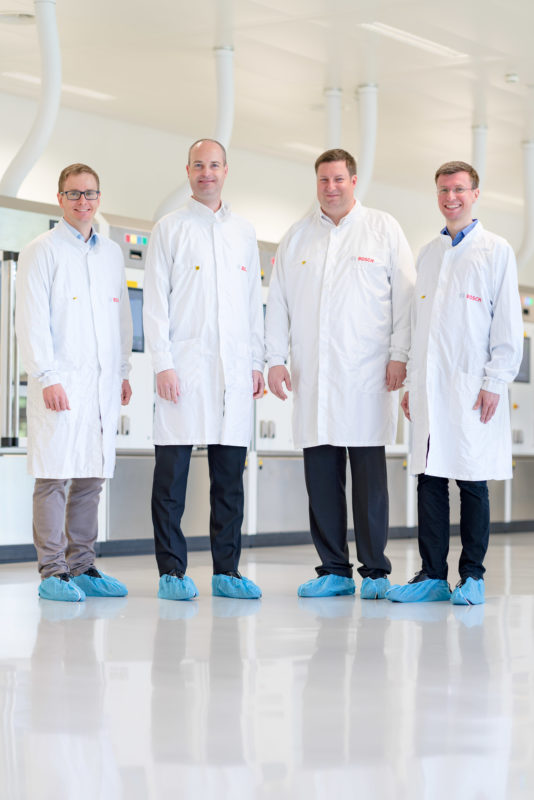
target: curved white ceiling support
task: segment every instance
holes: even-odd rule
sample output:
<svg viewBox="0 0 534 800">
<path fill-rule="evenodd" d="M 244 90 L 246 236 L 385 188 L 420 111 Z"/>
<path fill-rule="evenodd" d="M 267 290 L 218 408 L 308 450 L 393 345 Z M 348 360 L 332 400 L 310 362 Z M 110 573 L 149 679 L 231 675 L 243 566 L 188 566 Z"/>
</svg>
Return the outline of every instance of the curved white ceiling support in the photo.
<svg viewBox="0 0 534 800">
<path fill-rule="evenodd" d="M 234 85 L 233 62 L 233 47 L 218 47 L 215 49 L 217 84 L 217 118 L 214 138 L 227 148 L 230 143 L 234 119 Z"/>
<path fill-rule="evenodd" d="M 359 106 L 360 147 L 357 160 L 358 172 L 358 179 L 355 192 L 358 199 L 363 202 L 369 186 L 374 168 L 377 128 L 377 100 L 378 86 L 373 84 L 358 86 L 357 95 Z"/>
<path fill-rule="evenodd" d="M 523 154 L 524 188 L 524 229 L 523 240 L 517 254 L 517 258 L 519 277 L 519 283 L 531 286 L 534 282 L 534 275 L 526 275 L 526 269 L 534 253 L 534 140 L 522 142 Z"/>
<path fill-rule="evenodd" d="M 472 128 L 472 165 L 476 170 L 479 176 L 479 186 L 482 187 L 485 177 L 487 154 L 487 137 L 488 129 L 486 125 L 474 125 Z"/>
<path fill-rule="evenodd" d="M 0 194 L 16 197 L 22 183 L 47 146 L 57 118 L 61 95 L 61 57 L 56 18 L 56 0 L 35 0 L 35 8 L 41 60 L 41 93 L 40 102 L 36 118 L 28 136 L 18 152 L 6 170 L 0 182 Z"/>
<path fill-rule="evenodd" d="M 234 117 L 234 84 L 233 61 L 233 46 L 228 46 L 215 47 L 217 87 L 217 117 L 214 138 L 219 141 L 227 148 L 231 139 Z M 158 208 L 154 217 L 156 221 L 166 214 L 180 207 L 191 194 L 189 183 L 187 179 L 180 187 L 168 196 Z"/>
<path fill-rule="evenodd" d="M 341 148 L 342 120 L 342 90 L 337 88 L 330 88 L 325 90 L 326 106 L 326 149 Z"/>
</svg>

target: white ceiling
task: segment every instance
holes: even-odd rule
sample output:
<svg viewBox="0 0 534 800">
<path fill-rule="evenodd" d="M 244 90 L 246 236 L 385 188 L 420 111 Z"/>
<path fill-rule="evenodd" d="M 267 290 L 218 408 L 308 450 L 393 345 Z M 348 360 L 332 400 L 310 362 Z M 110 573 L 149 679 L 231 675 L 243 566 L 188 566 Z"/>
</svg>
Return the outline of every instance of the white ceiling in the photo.
<svg viewBox="0 0 534 800">
<path fill-rule="evenodd" d="M 359 142 L 355 91 L 360 83 L 373 82 L 379 86 L 379 128 L 374 179 L 426 189 L 434 169 L 446 159 L 471 157 L 471 128 L 473 124 L 488 124 L 487 190 L 513 200 L 521 197 L 522 170 L 521 141 L 534 135 L 534 4 L 529 0 L 412 0 L 261 0 L 149 0 L 57 0 L 57 16 L 62 53 L 63 83 L 110 94 L 113 100 L 92 100 L 63 92 L 62 105 L 183 134 L 191 138 L 213 134 L 216 108 L 214 46 L 229 42 L 235 49 L 236 112 L 232 146 L 308 163 L 325 145 L 324 88 L 336 86 L 343 89 L 343 145 L 357 155 Z M 0 91 L 37 98 L 38 88 L 1 75 L 6 72 L 40 75 L 36 26 L 0 25 Z M 428 52 L 363 29 L 361 23 L 382 22 L 463 53 L 468 57 L 460 59 Z M 0 0 L 0 11 L 33 12 L 32 0 Z M 506 82 L 509 72 L 518 75 L 517 83 Z"/>
</svg>

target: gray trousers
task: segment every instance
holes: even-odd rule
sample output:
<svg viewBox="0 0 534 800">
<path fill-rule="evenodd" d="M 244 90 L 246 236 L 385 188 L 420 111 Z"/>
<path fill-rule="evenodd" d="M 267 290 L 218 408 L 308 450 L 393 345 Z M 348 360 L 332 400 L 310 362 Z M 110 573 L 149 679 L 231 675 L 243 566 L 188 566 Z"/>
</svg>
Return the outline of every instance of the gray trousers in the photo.
<svg viewBox="0 0 534 800">
<path fill-rule="evenodd" d="M 39 572 L 43 578 L 63 573 L 81 574 L 94 564 L 95 555 L 94 546 L 98 532 L 98 508 L 100 492 L 105 479 L 99 478 L 76 478 L 71 480 L 70 488 L 67 501 L 66 491 L 68 480 L 44 479 L 36 479 L 33 496 L 33 532 L 34 544 L 37 551 Z"/>
</svg>

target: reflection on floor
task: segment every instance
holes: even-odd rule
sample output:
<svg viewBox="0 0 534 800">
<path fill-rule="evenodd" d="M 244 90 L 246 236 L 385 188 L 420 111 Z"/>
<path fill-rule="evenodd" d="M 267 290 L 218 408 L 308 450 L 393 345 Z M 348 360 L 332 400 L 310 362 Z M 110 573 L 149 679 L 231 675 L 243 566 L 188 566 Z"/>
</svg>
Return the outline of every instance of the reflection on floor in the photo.
<svg viewBox="0 0 534 800">
<path fill-rule="evenodd" d="M 249 550 L 243 553 L 242 571 L 261 585 L 265 598 L 255 602 L 210 597 L 210 554 L 192 553 L 189 570 L 201 592 L 199 600 L 184 604 L 156 599 L 157 574 L 150 556 L 101 560 L 99 566 L 127 582 L 130 597 L 115 600 L 89 599 L 83 605 L 38 601 L 35 564 L 0 566 L 0 701 L 1 705 L 0 794 L 3 800 L 86 800 L 232 799 L 327 800 L 338 798 L 497 800 L 534 798 L 534 533 L 493 537 L 487 563 L 486 606 L 462 608 L 447 603 L 404 605 L 355 598 L 297 599 L 296 585 L 312 576 L 316 558 L 311 546 Z M 396 540 L 388 547 L 396 582 L 404 582 L 419 567 L 415 542 Z M 449 563 L 458 564 L 457 539 Z"/>
</svg>

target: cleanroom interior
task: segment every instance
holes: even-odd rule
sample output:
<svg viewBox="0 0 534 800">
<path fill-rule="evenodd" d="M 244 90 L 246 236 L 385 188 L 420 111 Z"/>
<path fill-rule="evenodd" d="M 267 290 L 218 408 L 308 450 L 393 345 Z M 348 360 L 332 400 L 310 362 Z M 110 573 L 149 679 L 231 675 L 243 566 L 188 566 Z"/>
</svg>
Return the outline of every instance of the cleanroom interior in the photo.
<svg viewBox="0 0 534 800">
<path fill-rule="evenodd" d="M 161 798 L 173 788 L 186 798 L 323 798 L 364 791 L 385 798 L 527 798 L 534 793 L 533 555 L 534 551 L 534 319 L 534 58 L 531 45 L 534 8 L 525 2 L 410 2 L 335 0 L 208 0 L 200 6 L 184 2 L 46 2 L 55 8 L 61 63 L 61 99 L 49 136 L 13 193 L 0 187 L 0 259 L 16 273 L 16 253 L 58 218 L 57 176 L 64 165 L 81 160 L 96 167 L 103 186 L 98 228 L 123 247 L 135 324 L 131 406 L 120 416 L 116 476 L 106 483 L 100 506 L 98 552 L 107 570 L 124 575 L 130 594 L 123 602 L 93 600 L 75 609 L 39 601 L 32 538 L 32 479 L 25 472 L 25 374 L 16 377 L 18 420 L 12 442 L 0 448 L 0 605 L 5 627 L 0 662 L 3 733 L 0 757 L 0 784 L 3 798 L 66 797 L 73 785 L 79 797 Z M 229 172 L 223 195 L 234 211 L 253 222 L 259 240 L 265 302 L 275 248 L 285 231 L 315 203 L 314 158 L 327 147 L 343 146 L 358 159 L 364 204 L 389 212 L 400 222 L 415 255 L 442 227 L 433 179 L 436 167 L 453 157 L 475 163 L 483 180 L 476 212 L 487 228 L 507 238 L 516 251 L 525 328 L 525 355 L 519 378 L 510 388 L 514 479 L 490 484 L 492 535 L 487 563 L 487 602 L 484 608 L 398 607 L 347 598 L 309 604 L 295 597 L 297 584 L 311 575 L 317 559 L 310 542 L 302 459 L 291 440 L 291 402 L 282 404 L 269 394 L 256 404 L 254 432 L 246 468 L 243 571 L 263 584 L 263 600 L 222 604 L 209 594 L 208 477 L 205 451 L 194 452 L 184 522 L 201 596 L 193 605 L 157 601 L 150 509 L 153 451 L 151 436 L 154 381 L 138 313 L 146 248 L 152 226 L 170 198 L 186 197 L 185 162 L 190 142 L 223 130 L 228 137 Z M 0 182 L 40 113 L 42 67 L 33 0 L 0 0 Z M 418 567 L 415 480 L 409 473 L 409 426 L 399 410 L 397 442 L 388 447 L 391 557 L 395 579 L 403 583 Z M 451 490 L 451 520 L 457 531 L 460 504 Z M 458 539 L 451 540 L 451 564 L 457 561 Z"/>
</svg>

